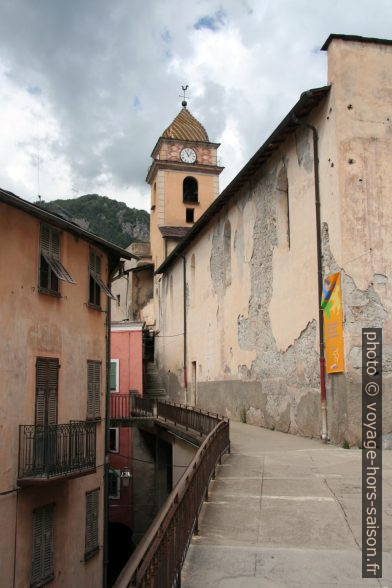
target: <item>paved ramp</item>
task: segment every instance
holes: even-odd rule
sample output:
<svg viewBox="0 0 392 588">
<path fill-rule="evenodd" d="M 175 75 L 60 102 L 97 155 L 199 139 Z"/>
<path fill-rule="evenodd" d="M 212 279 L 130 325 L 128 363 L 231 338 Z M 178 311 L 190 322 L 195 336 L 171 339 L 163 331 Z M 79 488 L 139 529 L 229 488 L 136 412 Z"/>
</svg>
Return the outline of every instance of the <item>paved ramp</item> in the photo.
<svg viewBox="0 0 392 588">
<path fill-rule="evenodd" d="M 383 556 L 384 576 L 383 580 L 361 579 L 361 451 L 357 449 L 348 450 L 324 445 L 319 440 L 311 440 L 239 423 L 231 422 L 232 454 L 226 457 L 217 471 L 216 480 L 211 482 L 208 502 L 204 503 L 199 521 L 200 534 L 192 539 L 183 570 L 182 588 L 280 588 L 287 587 L 294 588 L 382 586 L 392 587 L 392 451 L 383 452 Z"/>
</svg>

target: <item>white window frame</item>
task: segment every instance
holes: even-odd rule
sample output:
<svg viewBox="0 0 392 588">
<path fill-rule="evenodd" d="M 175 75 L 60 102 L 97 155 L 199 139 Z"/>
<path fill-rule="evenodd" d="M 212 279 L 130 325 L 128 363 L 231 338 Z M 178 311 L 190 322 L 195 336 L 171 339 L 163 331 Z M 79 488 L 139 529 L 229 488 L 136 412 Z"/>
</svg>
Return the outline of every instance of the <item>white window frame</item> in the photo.
<svg viewBox="0 0 392 588">
<path fill-rule="evenodd" d="M 110 361 L 112 363 L 116 363 L 116 389 L 111 389 L 110 392 L 113 393 L 119 393 L 120 389 L 119 372 L 119 366 L 120 360 L 115 358 L 111 358 Z"/>
<path fill-rule="evenodd" d="M 115 449 L 109 449 L 109 452 L 112 453 L 119 453 L 119 427 L 110 427 L 110 430 L 115 430 Z M 110 432 L 109 434 L 109 440 L 110 438 Z"/>
</svg>

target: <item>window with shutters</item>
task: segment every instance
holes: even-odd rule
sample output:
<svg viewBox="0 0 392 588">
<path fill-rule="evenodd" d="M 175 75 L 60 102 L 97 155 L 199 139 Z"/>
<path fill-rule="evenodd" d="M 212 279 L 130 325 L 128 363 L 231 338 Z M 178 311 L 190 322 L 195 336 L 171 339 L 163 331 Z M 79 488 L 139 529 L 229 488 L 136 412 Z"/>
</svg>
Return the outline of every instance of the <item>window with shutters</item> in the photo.
<svg viewBox="0 0 392 588">
<path fill-rule="evenodd" d="M 39 275 L 39 289 L 44 292 L 56 295 L 60 295 L 59 279 L 68 283 L 75 284 L 75 280 L 71 276 L 62 264 L 60 260 L 60 233 L 56 230 L 46 225 L 41 225 L 40 236 L 40 252 Z"/>
<path fill-rule="evenodd" d="M 87 400 L 87 419 L 92 420 L 96 420 L 100 418 L 100 405 L 101 383 L 101 363 L 96 361 L 87 361 L 87 368 L 88 391 Z"/>
<path fill-rule="evenodd" d="M 36 396 L 35 419 L 35 424 L 39 426 L 57 425 L 58 384 L 59 359 L 54 358 L 48 358 L 38 357 L 36 361 Z"/>
<path fill-rule="evenodd" d="M 53 561 L 53 515 L 54 505 L 48 505 L 37 509 L 33 513 L 33 535 L 32 558 L 31 588 L 41 586 L 50 581 L 54 578 Z"/>
<path fill-rule="evenodd" d="M 114 300 L 117 298 L 112 294 L 110 290 L 101 279 L 101 259 L 100 255 L 90 249 L 89 270 L 89 304 L 97 309 L 101 307 L 100 300 L 101 290 L 109 297 Z"/>
<path fill-rule="evenodd" d="M 119 359 L 111 359 L 110 366 L 110 391 L 113 392 L 119 392 Z"/>
<path fill-rule="evenodd" d="M 90 492 L 86 493 L 86 518 L 85 541 L 85 560 L 90 559 L 99 550 L 98 537 L 98 522 L 99 500 L 99 488 Z"/>
</svg>

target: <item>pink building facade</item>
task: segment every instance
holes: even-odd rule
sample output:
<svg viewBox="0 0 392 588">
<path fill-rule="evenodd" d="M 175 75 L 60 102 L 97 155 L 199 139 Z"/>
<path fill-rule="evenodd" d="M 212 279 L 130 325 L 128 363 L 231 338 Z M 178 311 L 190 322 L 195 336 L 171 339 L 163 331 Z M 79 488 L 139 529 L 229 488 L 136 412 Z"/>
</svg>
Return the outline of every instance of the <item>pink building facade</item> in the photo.
<svg viewBox="0 0 392 588">
<path fill-rule="evenodd" d="M 142 335 L 143 323 L 137 322 L 121 321 L 123 322 L 113 322 L 111 328 L 111 376 L 110 381 L 111 397 L 118 394 L 125 396 L 131 392 L 142 396 L 143 388 L 142 357 Z M 132 436 L 130 427 L 117 427 L 110 429 L 110 470 L 109 493 L 109 520 L 110 524 L 123 525 L 132 530 Z"/>
<path fill-rule="evenodd" d="M 37 588 L 46 584 L 65 588 L 78 585 L 89 588 L 103 585 L 104 546 L 106 541 L 104 513 L 106 486 L 104 477 L 106 402 L 109 387 L 107 364 L 108 315 L 111 277 L 119 266 L 121 258 L 130 259 L 129 253 L 69 222 L 0 188 L 0 237 L 1 243 L 0 288 L 1 307 L 0 320 L 0 428 L 1 434 L 0 459 L 0 564 L 1 570 L 0 585 L 5 588 Z"/>
</svg>

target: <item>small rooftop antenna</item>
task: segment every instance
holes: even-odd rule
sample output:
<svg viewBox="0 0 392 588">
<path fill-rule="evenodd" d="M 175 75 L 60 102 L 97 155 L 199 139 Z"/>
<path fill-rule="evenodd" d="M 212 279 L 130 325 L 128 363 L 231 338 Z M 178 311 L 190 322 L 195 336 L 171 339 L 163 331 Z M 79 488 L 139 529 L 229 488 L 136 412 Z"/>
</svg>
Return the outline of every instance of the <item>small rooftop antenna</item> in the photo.
<svg viewBox="0 0 392 588">
<path fill-rule="evenodd" d="M 183 98 L 182 105 L 185 109 L 187 107 L 187 103 L 186 99 L 190 97 L 187 97 L 186 94 L 187 89 L 188 91 L 189 86 L 190 85 L 185 85 L 187 86 L 182 86 L 183 96 L 180 95 L 181 98 Z"/>
</svg>

